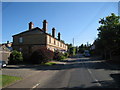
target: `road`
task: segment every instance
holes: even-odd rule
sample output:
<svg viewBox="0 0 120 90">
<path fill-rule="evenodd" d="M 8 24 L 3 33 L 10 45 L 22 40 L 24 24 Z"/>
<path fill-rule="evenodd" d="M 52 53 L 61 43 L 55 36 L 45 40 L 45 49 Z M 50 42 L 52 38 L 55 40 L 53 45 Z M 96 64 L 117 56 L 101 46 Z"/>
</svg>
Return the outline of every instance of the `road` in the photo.
<svg viewBox="0 0 120 90">
<path fill-rule="evenodd" d="M 109 64 L 104 62 L 104 60 L 93 59 L 89 58 L 81 57 L 83 58 L 70 58 L 67 60 L 66 60 L 62 62 L 67 64 L 60 64 L 52 66 L 46 66 L 42 67 L 38 66 L 31 68 L 28 67 L 26 68 L 25 67 L 21 69 L 29 69 L 28 68 L 35 72 L 29 73 L 29 76 L 18 82 L 7 87 L 5 88 L 30 88 L 34 90 L 36 88 L 120 88 L 120 79 L 119 81 L 120 73 L 120 67 L 118 66 Z"/>
</svg>

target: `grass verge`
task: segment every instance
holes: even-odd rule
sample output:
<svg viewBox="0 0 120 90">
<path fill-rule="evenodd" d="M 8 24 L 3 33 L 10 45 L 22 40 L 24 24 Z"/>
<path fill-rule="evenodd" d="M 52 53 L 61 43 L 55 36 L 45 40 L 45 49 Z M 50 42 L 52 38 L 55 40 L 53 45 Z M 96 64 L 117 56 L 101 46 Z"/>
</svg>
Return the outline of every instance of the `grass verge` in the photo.
<svg viewBox="0 0 120 90">
<path fill-rule="evenodd" d="M 47 63 L 43 63 L 40 65 L 44 65 L 51 66 L 57 64 L 54 62 L 45 62 Z"/>
<path fill-rule="evenodd" d="M 1 79 L 0 84 L 3 88 L 4 87 L 7 86 L 17 81 L 23 79 L 20 77 L 12 76 L 4 75 L 0 75 L 0 81 Z"/>
</svg>

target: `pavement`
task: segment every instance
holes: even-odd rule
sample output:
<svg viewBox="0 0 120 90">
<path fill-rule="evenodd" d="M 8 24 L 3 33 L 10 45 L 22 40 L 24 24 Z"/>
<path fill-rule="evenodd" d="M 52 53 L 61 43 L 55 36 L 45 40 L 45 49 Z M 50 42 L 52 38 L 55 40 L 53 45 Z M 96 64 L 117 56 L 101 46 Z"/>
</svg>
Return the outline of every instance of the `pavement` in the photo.
<svg viewBox="0 0 120 90">
<path fill-rule="evenodd" d="M 104 60 L 91 59 L 88 57 L 78 57 L 76 58 L 69 58 L 65 60 L 60 62 L 59 64 L 51 66 L 36 66 L 38 65 L 32 66 L 25 66 L 27 65 L 19 66 L 11 66 L 7 68 L 3 69 L 3 74 L 11 75 L 15 76 L 19 76 L 23 77 L 23 80 L 19 81 L 18 82 L 8 86 L 3 89 L 12 88 L 28 88 L 32 89 L 41 88 L 120 88 L 120 79 L 119 81 L 120 73 L 120 67 L 115 65 L 107 64 L 109 63 L 104 62 Z"/>
</svg>

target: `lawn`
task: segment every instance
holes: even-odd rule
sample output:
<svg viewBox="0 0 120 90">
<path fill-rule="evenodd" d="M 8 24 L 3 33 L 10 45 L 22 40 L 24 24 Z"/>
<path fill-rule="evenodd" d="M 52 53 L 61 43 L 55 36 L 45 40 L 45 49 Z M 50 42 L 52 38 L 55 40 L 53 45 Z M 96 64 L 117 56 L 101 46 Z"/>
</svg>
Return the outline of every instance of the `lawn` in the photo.
<svg viewBox="0 0 120 90">
<path fill-rule="evenodd" d="M 13 83 L 17 81 L 23 79 L 20 77 L 11 76 L 5 75 L 0 75 L 0 86 L 2 81 L 2 87 L 4 87 Z"/>
<path fill-rule="evenodd" d="M 51 66 L 57 64 L 54 62 L 45 62 L 47 63 L 43 63 L 40 65 L 44 65 Z"/>
</svg>

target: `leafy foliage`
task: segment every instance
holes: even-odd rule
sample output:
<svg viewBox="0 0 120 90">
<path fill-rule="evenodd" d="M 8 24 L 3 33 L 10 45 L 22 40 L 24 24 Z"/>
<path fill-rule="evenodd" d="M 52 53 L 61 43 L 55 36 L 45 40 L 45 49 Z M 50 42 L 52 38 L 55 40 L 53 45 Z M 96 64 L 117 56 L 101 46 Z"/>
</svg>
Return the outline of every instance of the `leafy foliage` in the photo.
<svg viewBox="0 0 120 90">
<path fill-rule="evenodd" d="M 54 60 L 59 60 L 57 61 L 65 59 L 67 55 L 68 54 L 65 55 L 61 52 L 57 50 L 54 52 Z"/>
<path fill-rule="evenodd" d="M 89 50 L 90 46 L 89 44 L 88 46 L 85 44 L 86 45 L 82 44 L 79 46 L 79 51 L 77 52 L 82 53 L 84 53 L 85 50 Z"/>
<path fill-rule="evenodd" d="M 64 54 L 65 58 L 68 58 L 69 57 L 69 53 L 67 52 L 65 53 Z"/>
<path fill-rule="evenodd" d="M 21 52 L 15 50 L 11 52 L 13 53 L 10 54 L 9 60 L 9 64 L 17 64 L 23 61 L 23 57 Z"/>
<path fill-rule="evenodd" d="M 53 59 L 54 53 L 51 51 L 45 48 L 40 48 L 42 49 L 39 49 L 33 52 L 31 56 L 31 61 L 33 64 L 37 64 L 44 63 Z"/>
<path fill-rule="evenodd" d="M 77 52 L 77 47 L 73 47 L 72 44 L 67 44 L 68 46 L 68 52 L 69 56 L 72 56 L 76 54 Z"/>
<path fill-rule="evenodd" d="M 113 12 L 111 15 L 112 16 L 107 16 L 107 17 L 100 20 L 99 22 L 101 25 L 98 29 L 99 32 L 97 40 L 95 41 L 96 49 L 97 51 L 102 53 L 105 58 L 108 59 L 106 58 L 110 59 L 112 55 L 112 53 L 117 52 L 118 52 L 118 51 L 120 47 L 120 16 L 116 16 Z"/>
</svg>

